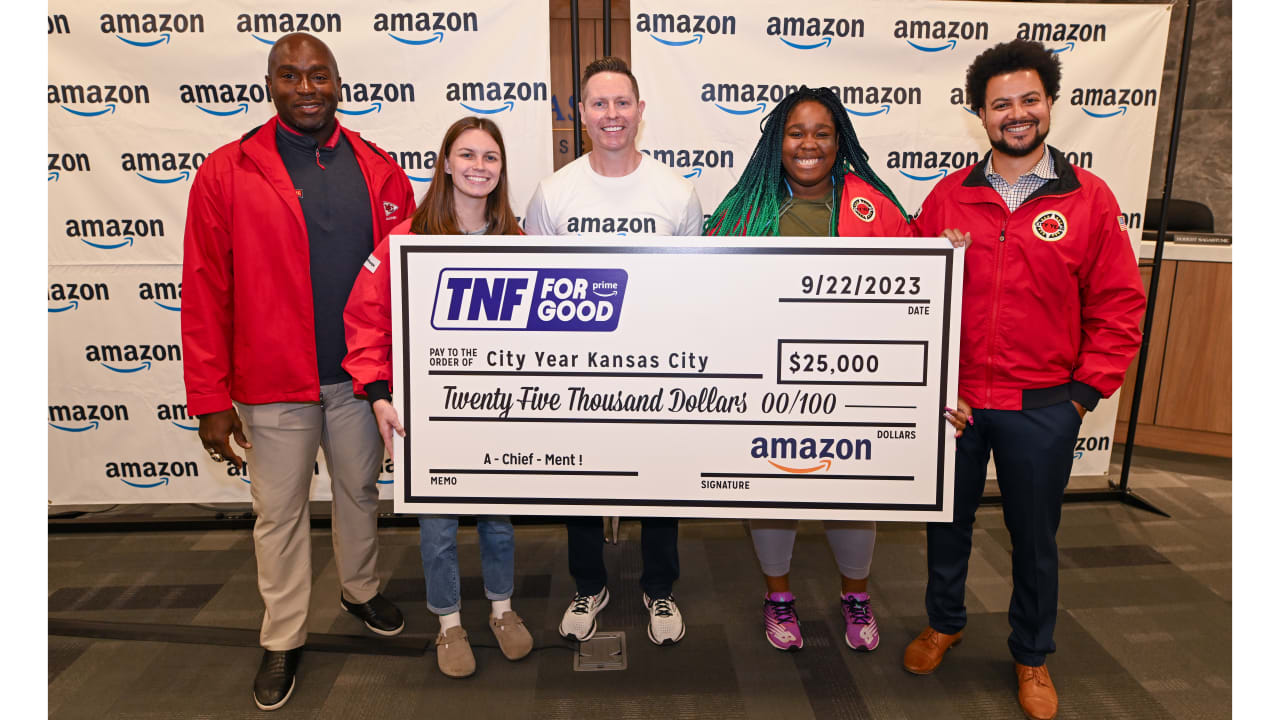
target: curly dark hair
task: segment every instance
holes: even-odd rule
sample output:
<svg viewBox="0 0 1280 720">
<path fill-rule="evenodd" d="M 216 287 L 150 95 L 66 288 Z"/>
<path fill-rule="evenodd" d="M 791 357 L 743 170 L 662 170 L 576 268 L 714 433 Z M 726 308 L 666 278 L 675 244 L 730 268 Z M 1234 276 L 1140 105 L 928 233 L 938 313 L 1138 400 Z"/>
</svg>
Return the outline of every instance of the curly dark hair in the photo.
<svg viewBox="0 0 1280 720">
<path fill-rule="evenodd" d="M 968 94 L 970 107 L 975 113 L 985 105 L 986 88 L 991 78 L 1019 70 L 1033 70 L 1037 72 L 1049 97 L 1056 101 L 1059 95 L 1061 75 L 1061 64 L 1057 56 L 1046 49 L 1041 42 L 1017 39 L 996 45 L 978 55 L 966 71 L 966 90 Z"/>
</svg>

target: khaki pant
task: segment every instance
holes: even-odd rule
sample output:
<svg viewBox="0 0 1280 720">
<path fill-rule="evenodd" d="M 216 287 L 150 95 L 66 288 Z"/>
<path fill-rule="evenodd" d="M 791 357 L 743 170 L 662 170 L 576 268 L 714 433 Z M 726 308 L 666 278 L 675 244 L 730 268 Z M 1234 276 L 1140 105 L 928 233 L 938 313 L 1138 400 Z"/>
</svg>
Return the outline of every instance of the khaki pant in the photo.
<svg viewBox="0 0 1280 720">
<path fill-rule="evenodd" d="M 368 403 L 353 396 L 352 382 L 322 386 L 320 403 L 277 403 L 254 405 L 236 403 L 252 448 L 247 450 L 253 507 L 257 517 L 254 534 L 259 589 L 266 608 L 259 641 L 266 650 L 281 651 L 302 646 L 306 640 L 312 575 L 309 500 L 317 450 L 322 447 L 332 482 L 332 534 L 336 566 L 343 594 L 352 603 L 365 603 L 377 593 L 377 479 L 383 455 L 383 445 Z"/>
</svg>

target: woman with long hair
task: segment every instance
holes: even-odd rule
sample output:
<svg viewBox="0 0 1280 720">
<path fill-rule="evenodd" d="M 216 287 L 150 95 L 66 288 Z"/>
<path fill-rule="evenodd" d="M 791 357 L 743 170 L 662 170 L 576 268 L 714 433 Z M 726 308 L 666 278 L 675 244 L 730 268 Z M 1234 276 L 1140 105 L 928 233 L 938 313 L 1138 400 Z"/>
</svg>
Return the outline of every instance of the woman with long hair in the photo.
<svg viewBox="0 0 1280 720">
<path fill-rule="evenodd" d="M 909 219 L 889 187 L 871 169 L 844 107 L 830 89 L 801 87 L 787 96 L 762 122 L 762 136 L 740 178 L 705 223 L 706 235 L 745 236 L 849 236 L 910 237 Z M 845 642 L 851 649 L 869 651 L 878 647 L 879 635 L 867 587 L 876 533 L 874 522 L 825 521 L 826 535 L 840 572 L 840 602 L 846 625 Z M 766 592 L 763 608 L 766 640 L 779 650 L 799 650 L 804 645 L 788 574 L 799 521 L 754 519 L 749 522 L 752 539 L 765 580 Z"/>
<path fill-rule="evenodd" d="M 393 229 L 390 234 L 455 235 L 522 235 L 509 203 L 505 147 L 500 130 L 490 119 L 464 116 L 446 131 L 430 186 L 413 216 Z M 391 399 L 392 359 L 389 236 L 380 243 L 360 273 L 344 311 L 348 352 L 342 366 L 353 376 L 355 392 L 369 400 L 388 453 L 392 452 L 392 433 L 405 434 Z M 461 597 L 456 543 L 458 515 L 419 515 L 420 547 L 429 609 L 439 617 L 440 629 L 435 642 L 439 669 L 449 677 L 466 677 L 475 672 L 475 659 L 460 619 Z M 480 516 L 477 520 L 485 594 L 492 603 L 489 624 L 504 656 L 513 661 L 525 657 L 532 648 L 531 636 L 510 604 L 514 586 L 514 532 L 509 516 Z"/>
</svg>

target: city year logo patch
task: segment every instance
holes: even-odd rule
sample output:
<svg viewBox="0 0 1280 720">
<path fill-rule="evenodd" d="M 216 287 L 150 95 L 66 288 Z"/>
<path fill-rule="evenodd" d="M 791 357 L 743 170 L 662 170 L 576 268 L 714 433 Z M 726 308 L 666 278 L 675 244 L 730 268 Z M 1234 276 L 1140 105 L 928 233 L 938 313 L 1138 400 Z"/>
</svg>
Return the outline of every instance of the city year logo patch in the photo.
<svg viewBox="0 0 1280 720">
<path fill-rule="evenodd" d="M 866 222 L 871 222 L 876 217 L 876 210 L 874 204 L 867 199 L 862 197 L 854 197 L 850 202 L 850 208 L 856 217 Z"/>
<path fill-rule="evenodd" d="M 1033 231 L 1037 237 L 1044 241 L 1053 242 L 1060 240 L 1066 235 L 1068 228 L 1066 219 L 1061 213 L 1055 210 L 1050 210 L 1042 213 L 1033 220 Z"/>
</svg>

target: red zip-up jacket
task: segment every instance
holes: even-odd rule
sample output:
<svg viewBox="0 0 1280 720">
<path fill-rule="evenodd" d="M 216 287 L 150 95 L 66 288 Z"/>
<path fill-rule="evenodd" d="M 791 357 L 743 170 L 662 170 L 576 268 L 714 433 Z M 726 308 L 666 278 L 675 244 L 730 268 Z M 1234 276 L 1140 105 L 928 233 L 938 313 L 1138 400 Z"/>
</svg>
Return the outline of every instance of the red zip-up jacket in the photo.
<svg viewBox="0 0 1280 720">
<path fill-rule="evenodd" d="M 843 237 L 912 237 L 913 233 L 907 221 L 894 203 L 886 196 L 854 173 L 845 173 L 837 224 L 837 235 Z M 710 235 L 715 233 L 714 228 L 705 234 Z M 740 234 L 740 226 L 736 226 L 736 234 Z"/>
<path fill-rule="evenodd" d="M 308 238 L 303 214 L 291 180 L 276 148 L 277 117 L 264 124 L 213 152 L 199 168 L 190 191 L 184 246 L 181 328 L 188 413 L 199 416 L 232 408 L 232 400 L 249 404 L 320 401 Z M 389 155 L 353 131 L 340 127 L 352 149 L 368 188 L 372 210 L 374 244 L 415 209 L 413 191 L 405 174 Z"/>
<path fill-rule="evenodd" d="M 385 382 L 387 394 L 391 391 L 393 370 L 392 353 L 391 268 L 389 260 L 390 235 L 411 235 L 412 217 L 390 229 L 387 236 L 380 241 L 358 275 L 344 311 L 345 336 L 348 353 L 342 364 L 344 369 L 352 376 L 354 394 L 372 401 L 384 397 L 383 388 L 368 388 L 371 384 Z"/>
<path fill-rule="evenodd" d="M 1069 164 L 1058 150 L 1049 147 L 1058 177 L 1036 191 L 1012 213 L 984 175 L 986 160 L 941 179 L 926 199 L 912 226 L 918 235 L 932 238 L 948 227 L 971 233 L 973 243 L 965 252 L 958 395 L 975 408 L 1007 410 L 1031 409 L 1073 399 L 1089 409 L 1121 387 L 1126 369 L 1139 349 L 1146 297 L 1118 204 L 1108 187 L 1093 174 Z"/>
</svg>

